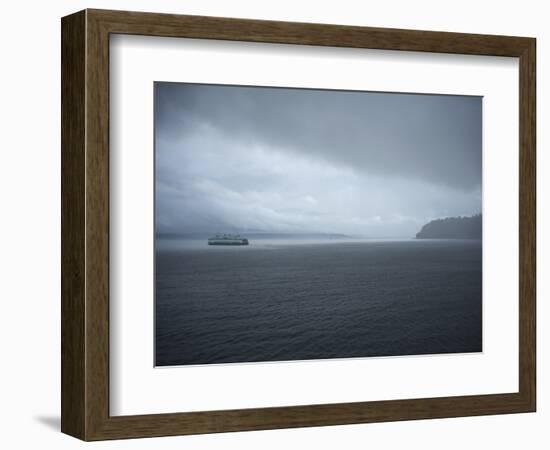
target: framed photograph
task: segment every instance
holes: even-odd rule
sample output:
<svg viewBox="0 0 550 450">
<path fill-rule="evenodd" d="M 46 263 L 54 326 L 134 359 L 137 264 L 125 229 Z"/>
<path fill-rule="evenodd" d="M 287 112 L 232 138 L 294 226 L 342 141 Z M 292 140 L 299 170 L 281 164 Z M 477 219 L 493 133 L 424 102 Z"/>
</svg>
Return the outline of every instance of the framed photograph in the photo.
<svg viewBox="0 0 550 450">
<path fill-rule="evenodd" d="M 535 219 L 535 38 L 530 38 L 97 10 L 87 10 L 62 18 L 62 431 L 84 441 L 527 412 L 536 410 Z"/>
</svg>

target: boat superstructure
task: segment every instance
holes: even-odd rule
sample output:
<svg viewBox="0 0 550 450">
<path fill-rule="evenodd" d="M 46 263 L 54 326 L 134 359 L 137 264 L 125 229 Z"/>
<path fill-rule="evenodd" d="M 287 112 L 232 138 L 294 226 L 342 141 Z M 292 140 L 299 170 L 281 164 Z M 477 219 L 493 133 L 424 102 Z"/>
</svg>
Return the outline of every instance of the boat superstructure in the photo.
<svg viewBox="0 0 550 450">
<path fill-rule="evenodd" d="M 208 245 L 249 245 L 248 239 L 240 236 L 241 235 L 223 234 L 218 234 L 208 239 Z"/>
</svg>

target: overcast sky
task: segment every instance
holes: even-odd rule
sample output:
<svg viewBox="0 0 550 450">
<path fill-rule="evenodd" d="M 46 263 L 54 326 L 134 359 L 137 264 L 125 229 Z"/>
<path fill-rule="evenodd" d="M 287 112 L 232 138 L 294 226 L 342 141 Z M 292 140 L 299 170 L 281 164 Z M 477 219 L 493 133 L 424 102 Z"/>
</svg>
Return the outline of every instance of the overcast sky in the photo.
<svg viewBox="0 0 550 450">
<path fill-rule="evenodd" d="M 426 95 L 226 86 L 172 83 L 155 83 L 156 224 L 158 233 L 269 232 L 305 232 L 338 233 L 371 237 L 412 237 L 426 221 L 434 218 L 481 213 L 482 103 L 481 97 Z"/>
</svg>

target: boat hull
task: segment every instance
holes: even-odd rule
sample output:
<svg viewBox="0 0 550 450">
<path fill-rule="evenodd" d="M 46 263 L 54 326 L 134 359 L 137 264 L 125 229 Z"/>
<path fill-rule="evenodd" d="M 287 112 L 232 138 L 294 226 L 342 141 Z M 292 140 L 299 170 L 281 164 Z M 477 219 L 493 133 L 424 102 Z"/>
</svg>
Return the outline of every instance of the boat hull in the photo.
<svg viewBox="0 0 550 450">
<path fill-rule="evenodd" d="M 219 240 L 210 240 L 208 241 L 208 245 L 218 245 L 233 246 L 237 246 L 248 245 L 249 244 L 247 239 L 231 240 L 227 239 L 225 240 L 221 239 Z"/>
</svg>

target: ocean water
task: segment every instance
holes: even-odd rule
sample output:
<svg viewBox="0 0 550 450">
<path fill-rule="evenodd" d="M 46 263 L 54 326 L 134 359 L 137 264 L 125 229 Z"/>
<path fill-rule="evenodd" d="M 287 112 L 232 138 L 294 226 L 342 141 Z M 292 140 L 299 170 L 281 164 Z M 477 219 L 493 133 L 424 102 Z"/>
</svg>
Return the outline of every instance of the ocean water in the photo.
<svg viewBox="0 0 550 450">
<path fill-rule="evenodd" d="M 477 352 L 482 351 L 482 247 L 479 241 L 453 240 L 252 240 L 249 246 L 207 246 L 205 240 L 161 239 L 157 241 L 155 301 L 155 360 L 157 366 L 384 356 Z"/>
</svg>

